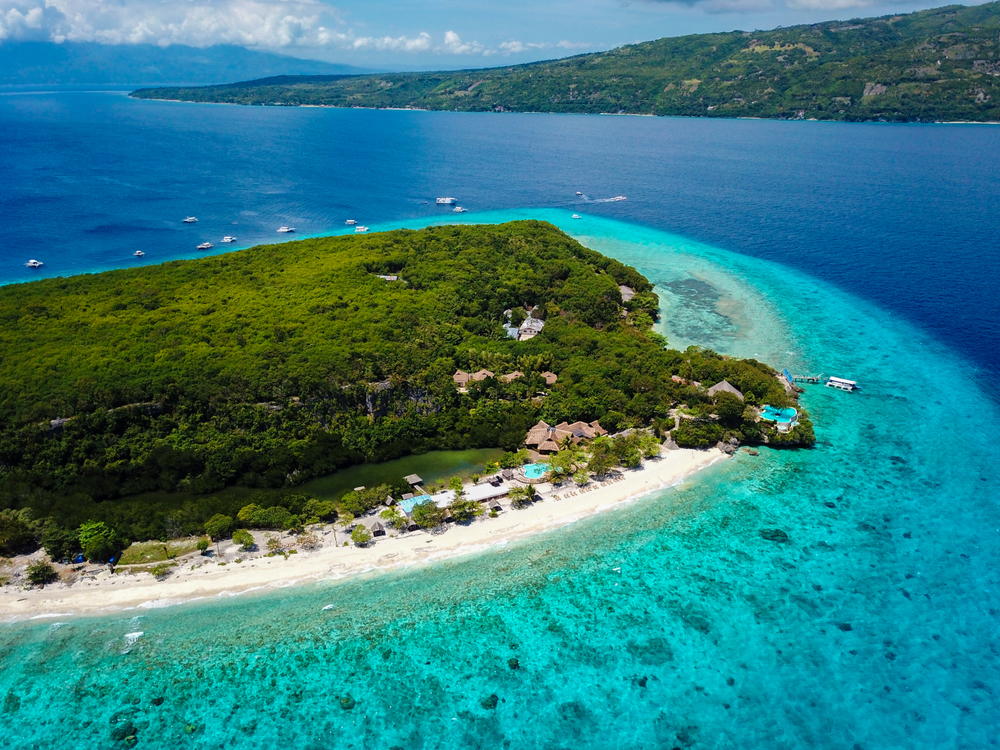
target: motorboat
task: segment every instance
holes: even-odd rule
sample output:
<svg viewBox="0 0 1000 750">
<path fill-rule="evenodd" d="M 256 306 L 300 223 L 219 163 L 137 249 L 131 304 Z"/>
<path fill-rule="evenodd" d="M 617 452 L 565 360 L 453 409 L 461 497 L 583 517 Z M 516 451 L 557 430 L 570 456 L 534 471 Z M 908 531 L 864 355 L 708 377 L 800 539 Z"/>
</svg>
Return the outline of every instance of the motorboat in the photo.
<svg viewBox="0 0 1000 750">
<path fill-rule="evenodd" d="M 344 223 L 348 226 L 354 226 L 357 224 L 356 220 L 350 219 L 349 219 Z"/>
<path fill-rule="evenodd" d="M 466 208 L 460 206 L 456 206 L 453 210 L 453 212 L 458 213 L 463 213 L 468 212 Z"/>
<path fill-rule="evenodd" d="M 628 199 L 624 196 L 617 196 L 607 200 L 607 202 L 613 202 L 624 201 Z"/>
<path fill-rule="evenodd" d="M 225 236 L 222 240 L 223 243 L 231 243 L 235 242 L 237 238 L 236 238 L 232 236 Z"/>
<path fill-rule="evenodd" d="M 355 233 L 365 233 L 368 231 L 368 227 L 360 225 L 359 225 L 355 227 Z"/>
<path fill-rule="evenodd" d="M 197 218 L 193 216 L 189 216 L 189 217 L 184 218 L 183 223 L 193 224 L 198 222 Z"/>
<path fill-rule="evenodd" d="M 580 191 L 576 191 L 576 195 L 579 196 L 583 196 L 583 193 Z"/>
<path fill-rule="evenodd" d="M 144 256 L 144 252 L 140 250 L 138 250 L 133 253 L 134 258 L 135 257 L 142 257 Z"/>
<path fill-rule="evenodd" d="M 213 248 L 215 246 L 211 243 L 207 242 L 197 245 L 197 249 L 201 250 L 205 250 Z"/>
<path fill-rule="evenodd" d="M 38 268 L 45 264 L 34 259 L 30 259 L 25 265 L 30 268 Z"/>
<path fill-rule="evenodd" d="M 577 214 L 573 214 L 571 218 L 574 219 L 581 219 L 581 216 Z"/>
<path fill-rule="evenodd" d="M 291 227 L 283 226 L 277 230 L 277 233 L 290 233 L 295 232 L 295 228 Z"/>
<path fill-rule="evenodd" d="M 453 197 L 440 197 L 436 199 L 436 205 L 451 205 L 457 203 L 457 199 Z"/>
</svg>

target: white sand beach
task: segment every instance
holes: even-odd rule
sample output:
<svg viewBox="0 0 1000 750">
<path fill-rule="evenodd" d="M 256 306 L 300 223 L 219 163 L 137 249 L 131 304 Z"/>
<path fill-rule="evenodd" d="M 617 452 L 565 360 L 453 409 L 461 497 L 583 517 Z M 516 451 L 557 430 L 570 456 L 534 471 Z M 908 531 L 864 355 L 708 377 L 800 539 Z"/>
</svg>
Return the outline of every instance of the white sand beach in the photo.
<svg viewBox="0 0 1000 750">
<path fill-rule="evenodd" d="M 126 573 L 120 568 L 114 575 L 106 569 L 80 576 L 72 583 L 61 582 L 28 590 L 15 584 L 0 587 L 0 620 L 5 621 L 164 606 L 204 598 L 327 579 L 338 579 L 378 569 L 385 570 L 432 563 L 436 560 L 469 554 L 564 526 L 652 492 L 678 483 L 727 456 L 715 448 L 707 450 L 678 449 L 665 451 L 659 459 L 646 461 L 641 469 L 625 471 L 608 482 L 591 482 L 586 488 L 539 486 L 542 499 L 523 509 L 506 509 L 495 518 L 482 516 L 467 525 L 450 524 L 445 531 L 432 534 L 423 530 L 379 538 L 367 547 L 342 546 L 348 535 L 327 525 L 321 532 L 323 544 L 314 550 L 297 549 L 296 555 L 266 557 L 266 550 L 245 553 L 230 542 L 222 543 L 220 557 L 193 554 L 174 560 L 177 564 L 166 578 L 158 580 L 148 573 Z M 286 547 L 294 548 L 295 537 L 283 536 Z M 263 549 L 264 532 L 254 532 Z M 358 519 L 370 526 L 375 517 Z"/>
</svg>

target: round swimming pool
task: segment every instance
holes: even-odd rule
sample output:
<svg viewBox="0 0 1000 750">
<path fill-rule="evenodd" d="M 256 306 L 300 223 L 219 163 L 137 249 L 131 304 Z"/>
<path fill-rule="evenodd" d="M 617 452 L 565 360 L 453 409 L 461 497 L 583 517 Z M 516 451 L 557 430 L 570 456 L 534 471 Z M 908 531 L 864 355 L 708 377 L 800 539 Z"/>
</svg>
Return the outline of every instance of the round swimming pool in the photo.
<svg viewBox="0 0 1000 750">
<path fill-rule="evenodd" d="M 549 470 L 549 465 L 544 463 L 534 463 L 523 466 L 525 477 L 532 480 L 541 479 Z"/>
</svg>

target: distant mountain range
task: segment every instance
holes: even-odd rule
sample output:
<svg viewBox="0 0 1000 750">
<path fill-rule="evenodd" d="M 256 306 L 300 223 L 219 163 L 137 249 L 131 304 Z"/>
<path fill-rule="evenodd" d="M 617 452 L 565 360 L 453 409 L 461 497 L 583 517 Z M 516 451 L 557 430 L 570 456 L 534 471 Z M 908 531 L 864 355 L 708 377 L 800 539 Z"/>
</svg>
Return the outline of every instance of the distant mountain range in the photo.
<svg viewBox="0 0 1000 750">
<path fill-rule="evenodd" d="M 133 93 L 135 97 L 246 104 L 321 105 L 344 107 L 406 107 L 436 110 L 637 114 L 875 121 L 1000 121 L 1000 2 L 972 7 L 952 6 L 902 15 L 797 26 L 762 32 L 733 32 L 668 38 L 560 60 L 485 70 L 368 75 L 331 80 L 309 79 L 258 81 L 236 86 L 146 90 Z"/>
<path fill-rule="evenodd" d="M 153 45 L 106 45 L 91 43 L 8 42 L 0 44 L 0 84 L 198 84 L 219 83 L 282 75 L 306 75 L 357 74 L 371 72 L 367 69 L 250 50 L 238 46 L 222 45 L 202 49 L 179 45 L 164 47 Z"/>
</svg>

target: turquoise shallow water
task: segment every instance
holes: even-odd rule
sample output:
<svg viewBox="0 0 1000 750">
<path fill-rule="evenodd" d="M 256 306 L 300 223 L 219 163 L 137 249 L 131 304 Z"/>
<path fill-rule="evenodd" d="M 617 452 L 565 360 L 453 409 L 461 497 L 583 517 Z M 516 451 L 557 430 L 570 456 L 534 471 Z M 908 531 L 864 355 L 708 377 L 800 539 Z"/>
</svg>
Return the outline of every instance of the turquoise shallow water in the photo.
<svg viewBox="0 0 1000 750">
<path fill-rule="evenodd" d="M 510 212 L 475 217 L 494 221 L 526 215 L 556 220 L 590 246 L 634 264 L 655 282 L 664 306 L 663 328 L 675 346 L 700 343 L 790 369 L 837 374 L 863 383 L 864 396 L 813 386 L 802 400 L 817 422 L 816 450 L 737 456 L 680 487 L 532 540 L 426 568 L 85 619 L 68 617 L 3 626 L 0 635 L 0 747 L 124 747 L 111 734 L 126 719 L 139 728 L 139 748 L 322 748 L 996 748 L 1000 713 L 1000 597 L 997 593 L 1000 470 L 987 451 L 998 437 L 997 408 L 969 380 L 967 365 L 927 336 L 876 308 L 790 270 L 645 228 L 592 218 L 571 222 L 560 212 Z M 787 542 L 768 541 L 761 530 L 785 531 Z M 125 635 L 143 632 L 130 649 Z"/>
</svg>

